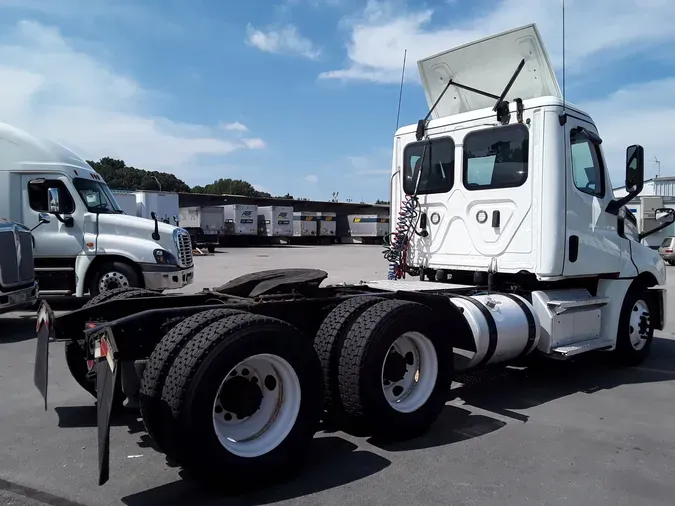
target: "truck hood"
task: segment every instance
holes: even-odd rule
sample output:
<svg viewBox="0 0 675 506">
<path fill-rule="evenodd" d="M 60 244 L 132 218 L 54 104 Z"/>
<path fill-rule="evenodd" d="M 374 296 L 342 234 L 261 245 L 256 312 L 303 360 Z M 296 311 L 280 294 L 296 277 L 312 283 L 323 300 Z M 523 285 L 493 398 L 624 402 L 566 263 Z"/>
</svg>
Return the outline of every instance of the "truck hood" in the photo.
<svg viewBox="0 0 675 506">
<path fill-rule="evenodd" d="M 120 235 L 142 239 L 151 240 L 155 225 L 154 220 L 120 214 L 99 214 L 98 222 L 100 233 Z M 158 222 L 158 231 L 160 235 L 160 240 L 163 244 L 167 238 L 171 244 L 173 241 L 173 231 L 178 227 L 162 222 Z"/>
</svg>

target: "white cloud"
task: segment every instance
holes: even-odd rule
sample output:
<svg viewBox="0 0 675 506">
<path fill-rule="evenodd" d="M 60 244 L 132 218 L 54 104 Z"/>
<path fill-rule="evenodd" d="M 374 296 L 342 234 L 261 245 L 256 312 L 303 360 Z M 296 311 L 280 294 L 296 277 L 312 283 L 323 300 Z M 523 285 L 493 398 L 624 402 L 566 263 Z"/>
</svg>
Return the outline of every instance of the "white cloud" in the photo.
<svg viewBox="0 0 675 506">
<path fill-rule="evenodd" d="M 350 33 L 347 49 L 348 63 L 345 68 L 321 73 L 320 79 L 363 80 L 387 83 L 399 83 L 404 49 L 408 50 L 408 79 L 417 80 L 416 60 L 489 35 L 536 21 L 555 66 L 559 67 L 562 61 L 561 0 L 502 0 L 479 17 L 453 24 L 453 11 L 447 7 L 438 12 L 427 8 L 409 10 L 404 0 L 377 1 L 369 0 L 365 10 L 357 17 L 349 19 L 343 23 Z M 651 45 L 675 40 L 675 3 L 667 0 L 614 0 L 568 1 L 566 8 L 566 65 L 569 73 L 577 73 L 605 63 L 610 59 L 640 52 Z"/>
<path fill-rule="evenodd" d="M 262 139 L 258 138 L 246 138 L 248 139 L 243 139 L 242 142 L 247 148 L 252 149 L 264 149 L 266 146 L 266 144 Z"/>
<path fill-rule="evenodd" d="M 273 53 L 298 55 L 310 59 L 315 59 L 319 57 L 321 53 L 320 49 L 316 47 L 312 41 L 300 34 L 295 26 L 289 24 L 279 28 L 271 28 L 265 31 L 256 29 L 249 23 L 246 29 L 246 43 L 263 51 Z"/>
<path fill-rule="evenodd" d="M 318 183 L 318 178 L 316 175 L 312 174 L 308 175 L 305 178 L 306 181 L 312 184 L 314 184 Z"/>
<path fill-rule="evenodd" d="M 119 157 L 131 165 L 172 172 L 189 183 L 198 166 L 200 178 L 211 173 L 208 165 L 200 165 L 200 156 L 221 157 L 234 151 L 259 146 L 226 137 L 221 128 L 176 122 L 164 117 L 153 115 L 150 106 L 156 96 L 133 79 L 118 73 L 109 65 L 77 50 L 58 30 L 35 22 L 24 21 L 17 24 L 13 31 L 0 35 L 0 80 L 3 84 L 0 96 L 0 118 L 4 121 L 24 129 L 37 136 L 51 138 L 61 142 L 88 158 L 98 159 L 103 156 Z M 217 175 L 217 160 L 213 160 L 213 174 Z"/>
<path fill-rule="evenodd" d="M 656 168 L 652 162 L 655 155 L 661 162 L 661 175 L 675 175 L 675 155 L 672 150 L 673 136 L 671 125 L 675 112 L 675 101 L 672 94 L 675 89 L 675 77 L 626 87 L 613 93 L 604 99 L 578 105 L 593 116 L 603 141 L 603 148 L 614 187 L 622 186 L 625 172 L 625 148 L 632 144 L 641 144 L 645 149 L 645 178 L 656 176 Z"/>
<path fill-rule="evenodd" d="M 221 128 L 228 131 L 246 132 L 249 130 L 244 124 L 237 122 L 233 122 L 231 123 L 225 123 L 221 124 Z"/>
</svg>

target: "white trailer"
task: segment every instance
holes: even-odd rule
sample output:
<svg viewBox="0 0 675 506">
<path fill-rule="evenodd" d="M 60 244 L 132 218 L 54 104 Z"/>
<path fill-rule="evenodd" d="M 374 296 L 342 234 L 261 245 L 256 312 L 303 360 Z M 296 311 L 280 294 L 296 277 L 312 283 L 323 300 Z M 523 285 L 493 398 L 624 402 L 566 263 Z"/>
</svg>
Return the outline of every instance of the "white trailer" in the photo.
<svg viewBox="0 0 675 506">
<path fill-rule="evenodd" d="M 332 212 L 317 212 L 318 226 L 318 237 L 327 237 L 334 238 L 336 235 L 336 213 Z"/>
<path fill-rule="evenodd" d="M 383 240 L 385 236 L 389 233 L 389 216 L 384 216 L 373 214 L 366 215 L 358 214 L 347 215 L 347 222 L 349 229 L 349 235 L 354 238 Z"/>
<path fill-rule="evenodd" d="M 175 224 L 175 218 L 178 219 L 179 209 L 179 197 L 177 193 L 172 193 L 145 191 L 137 191 L 136 196 L 138 209 L 136 214 L 140 217 L 150 219 L 152 218 L 152 212 L 156 213 L 157 219 L 162 222 L 166 223 Z"/>
<path fill-rule="evenodd" d="M 179 208 L 179 226 L 189 232 L 194 246 L 206 246 L 210 252 L 214 251 L 216 246 L 219 242 L 219 237 L 224 229 L 224 216 L 223 209 L 218 206 L 192 206 Z"/>
<path fill-rule="evenodd" d="M 258 209 L 256 205 L 242 204 L 232 204 L 220 206 L 224 216 L 223 235 L 228 236 L 252 236 L 257 235 L 258 229 Z"/>
<path fill-rule="evenodd" d="M 258 209 L 258 215 L 259 235 L 271 237 L 282 237 L 287 238 L 293 235 L 293 206 L 260 206 Z"/>
<path fill-rule="evenodd" d="M 137 206 L 136 193 L 128 191 L 112 190 L 112 194 L 113 194 L 122 212 L 127 215 L 133 216 L 137 216 Z"/>
<path fill-rule="evenodd" d="M 561 360 L 600 350 L 618 365 L 637 366 L 649 355 L 655 331 L 666 328 L 666 266 L 657 252 L 640 243 L 636 221 L 624 206 L 641 192 L 644 179 L 644 149 L 638 145 L 627 147 L 625 169 L 627 196 L 615 199 L 598 131 L 590 115 L 563 100 L 555 74 L 535 26 L 531 25 L 424 59 L 418 65 L 433 118 L 395 131 L 391 180 L 391 213 L 394 236 L 385 258 L 390 262 L 390 279 L 352 285 L 320 286 L 329 273 L 311 269 L 279 269 L 248 274 L 208 292 L 143 301 L 94 305 L 83 311 L 55 317 L 44 301 L 39 312 L 35 381 L 45 396 L 49 339 L 71 340 L 80 335 L 87 350 L 96 350 L 98 391 L 98 414 L 100 483 L 107 481 L 110 408 L 115 399 L 117 367 L 122 370 L 122 394 L 133 400 L 132 374 L 141 374 L 141 411 L 145 426 L 158 447 L 194 477 L 215 483 L 241 483 L 257 490 L 262 480 L 273 481 L 298 471 L 322 420 L 386 440 L 414 438 L 429 430 L 445 406 L 453 378 L 460 372 L 534 357 Z M 655 212 L 663 229 L 672 223 L 675 214 L 670 210 Z M 181 321 L 164 335 L 161 322 Z M 88 321 L 106 322 L 83 332 Z M 406 276 L 418 276 L 417 281 L 401 281 Z"/>
<path fill-rule="evenodd" d="M 295 211 L 293 214 L 293 237 L 318 237 L 318 220 L 315 212 L 299 211 Z"/>
</svg>

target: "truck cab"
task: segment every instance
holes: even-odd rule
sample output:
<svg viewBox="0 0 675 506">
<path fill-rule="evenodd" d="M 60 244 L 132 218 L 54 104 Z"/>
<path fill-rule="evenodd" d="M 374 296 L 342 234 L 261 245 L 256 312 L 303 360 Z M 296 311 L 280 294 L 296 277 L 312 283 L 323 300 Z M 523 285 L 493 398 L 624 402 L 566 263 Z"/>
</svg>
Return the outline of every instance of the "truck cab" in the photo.
<svg viewBox="0 0 675 506">
<path fill-rule="evenodd" d="M 665 290 L 654 289 L 666 283 L 666 267 L 659 253 L 641 243 L 647 233 L 638 233 L 634 215 L 624 206 L 642 190 L 644 178 L 644 153 L 641 146 L 627 147 L 625 177 L 628 194 L 618 199 L 614 196 L 601 138 L 592 116 L 565 101 L 536 25 L 528 25 L 420 60 L 417 65 L 431 112 L 419 124 L 402 127 L 395 134 L 391 186 L 391 215 L 394 248 L 402 251 L 391 257 L 390 280 L 412 272 L 428 281 L 474 284 L 493 281 L 525 290 L 541 320 L 554 326 L 562 320 L 551 308 L 567 305 L 568 328 L 549 331 L 550 346 L 543 345 L 544 352 L 592 337 L 596 348 L 614 345 L 625 296 L 637 285 L 649 290 L 651 326 L 661 330 L 665 324 Z M 594 309 L 583 317 L 602 319 L 602 327 L 572 335 L 581 327 L 582 307 Z M 648 234 L 670 225 L 674 218 L 672 210 L 656 210 L 662 225 Z"/>
<path fill-rule="evenodd" d="M 193 281 L 193 261 L 189 235 L 182 229 L 154 220 L 125 215 L 103 178 L 85 161 L 67 148 L 55 142 L 38 139 L 8 124 L 0 124 L 0 213 L 31 228 L 37 225 L 42 214 L 47 213 L 51 216 L 49 223 L 44 223 L 34 231 L 34 246 L 35 267 L 42 295 L 73 295 L 80 297 L 88 293 L 93 296 L 119 287 L 141 287 L 153 290 L 182 288 Z"/>
</svg>

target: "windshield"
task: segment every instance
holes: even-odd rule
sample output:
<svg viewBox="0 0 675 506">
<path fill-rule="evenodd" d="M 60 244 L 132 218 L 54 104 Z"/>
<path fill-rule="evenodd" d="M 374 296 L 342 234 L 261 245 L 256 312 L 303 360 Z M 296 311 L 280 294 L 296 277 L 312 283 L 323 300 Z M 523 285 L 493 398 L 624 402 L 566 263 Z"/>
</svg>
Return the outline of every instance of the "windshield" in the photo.
<svg viewBox="0 0 675 506">
<path fill-rule="evenodd" d="M 80 178 L 74 178 L 74 185 L 80 196 L 90 212 L 101 213 L 124 213 L 121 209 L 107 185 L 104 183 L 88 179 Z"/>
</svg>

